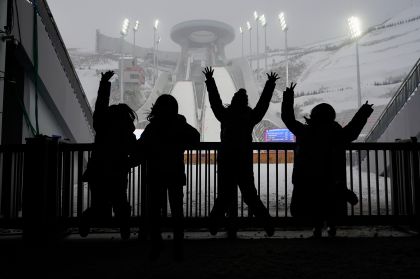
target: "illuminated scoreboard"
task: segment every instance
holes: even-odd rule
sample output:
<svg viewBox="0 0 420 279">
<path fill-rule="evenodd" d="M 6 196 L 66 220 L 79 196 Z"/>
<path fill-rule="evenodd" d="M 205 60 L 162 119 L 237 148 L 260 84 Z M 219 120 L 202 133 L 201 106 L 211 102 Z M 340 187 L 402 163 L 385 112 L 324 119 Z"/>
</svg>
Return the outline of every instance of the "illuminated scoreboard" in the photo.
<svg viewBox="0 0 420 279">
<path fill-rule="evenodd" d="M 264 136 L 265 142 L 295 142 L 295 137 L 293 133 L 292 133 L 287 129 L 270 129 L 272 130 L 267 130 L 264 132 Z"/>
</svg>

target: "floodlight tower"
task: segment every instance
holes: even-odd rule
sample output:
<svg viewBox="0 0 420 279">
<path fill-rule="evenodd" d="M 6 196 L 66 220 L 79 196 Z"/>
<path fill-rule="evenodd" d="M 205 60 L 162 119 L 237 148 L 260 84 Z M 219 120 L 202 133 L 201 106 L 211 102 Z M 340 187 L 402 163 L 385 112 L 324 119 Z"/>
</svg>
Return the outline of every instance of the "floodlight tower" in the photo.
<svg viewBox="0 0 420 279">
<path fill-rule="evenodd" d="M 136 41 L 136 32 L 138 31 L 139 25 L 139 20 L 137 20 L 136 19 L 135 24 L 133 28 L 133 59 L 136 55 L 135 56 Z"/>
<path fill-rule="evenodd" d="M 157 32 L 159 24 L 159 20 L 157 18 L 154 22 L 153 29 L 154 30 L 153 35 L 153 62 L 155 71 L 154 78 L 154 84 L 156 81 L 158 73 L 157 66 L 157 42 L 156 40 Z"/>
<path fill-rule="evenodd" d="M 241 35 L 241 45 L 242 57 L 244 57 L 244 33 L 242 27 L 239 27 L 239 31 Z"/>
<path fill-rule="evenodd" d="M 156 69 L 158 69 L 158 63 L 159 65 L 158 61 L 158 57 L 159 45 L 161 41 L 161 38 L 159 34 L 158 37 L 156 41 Z M 156 72 L 157 74 L 159 73 L 157 72 Z"/>
<path fill-rule="evenodd" d="M 123 51 L 124 39 L 125 37 L 128 33 L 129 23 L 129 19 L 127 18 L 126 17 L 123 21 L 122 27 L 120 32 L 121 36 L 121 48 L 120 67 L 120 78 L 119 76 L 120 82 L 120 102 L 123 103 L 124 101 L 124 77 L 123 79 L 124 73 L 124 66 Z"/>
<path fill-rule="evenodd" d="M 278 17 L 280 22 L 282 31 L 285 33 L 285 47 L 286 65 L 286 86 L 288 86 L 289 82 L 289 67 L 288 50 L 287 35 L 288 27 L 285 20 L 285 16 L 283 12 L 281 12 Z"/>
<path fill-rule="evenodd" d="M 259 16 L 257 10 L 256 12 L 255 10 L 253 14 L 256 26 L 256 47 L 257 67 L 257 72 L 258 72 L 260 67 L 259 58 L 259 25 L 258 27 Z M 258 78 L 258 73 L 257 75 L 257 80 Z"/>
<path fill-rule="evenodd" d="M 359 56 L 359 44 L 358 42 L 361 35 L 361 26 L 360 21 L 357 17 L 351 16 L 353 17 L 348 18 L 348 22 L 351 38 L 355 41 L 356 53 L 356 57 L 357 77 L 357 95 L 358 93 L 357 100 L 357 107 L 359 108 L 361 105 L 361 90 L 360 77 Z"/>
<path fill-rule="evenodd" d="M 267 71 L 267 35 L 266 37 L 267 33 L 266 32 L 267 22 L 264 14 L 260 16 L 259 20 L 261 24 L 264 29 L 264 55 L 265 67 L 265 71 Z"/>
<path fill-rule="evenodd" d="M 249 21 L 247 21 L 246 24 L 247 24 L 247 28 L 249 32 L 249 54 L 250 58 L 249 56 L 250 61 L 249 61 L 251 69 L 252 69 L 252 35 L 251 37 L 252 33 L 252 27 Z"/>
</svg>

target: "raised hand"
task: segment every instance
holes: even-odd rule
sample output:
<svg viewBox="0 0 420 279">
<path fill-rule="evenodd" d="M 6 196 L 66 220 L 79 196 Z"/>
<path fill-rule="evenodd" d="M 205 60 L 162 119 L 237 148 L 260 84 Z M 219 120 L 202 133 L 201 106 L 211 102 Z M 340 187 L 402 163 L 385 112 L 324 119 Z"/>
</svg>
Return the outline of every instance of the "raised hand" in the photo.
<svg viewBox="0 0 420 279">
<path fill-rule="evenodd" d="M 287 87 L 285 91 L 283 93 L 283 98 L 289 98 L 293 99 L 294 97 L 294 88 L 296 87 L 297 83 L 294 83 L 292 81 L 290 87 Z"/>
<path fill-rule="evenodd" d="M 269 73 L 271 74 L 266 73 L 267 77 L 269 82 L 274 82 L 274 83 L 280 78 L 277 73 L 273 72 Z"/>
<path fill-rule="evenodd" d="M 368 117 L 372 114 L 373 110 L 373 104 L 368 104 L 368 101 L 366 101 L 365 104 L 364 104 L 360 107 L 359 111 Z"/>
<path fill-rule="evenodd" d="M 114 74 L 114 71 L 106 71 L 105 73 L 101 73 L 101 81 L 105 81 L 107 82 L 111 79 Z"/>
<path fill-rule="evenodd" d="M 213 77 L 214 69 L 211 67 L 205 67 L 204 71 L 201 72 L 205 75 L 206 79 L 211 79 Z"/>
</svg>

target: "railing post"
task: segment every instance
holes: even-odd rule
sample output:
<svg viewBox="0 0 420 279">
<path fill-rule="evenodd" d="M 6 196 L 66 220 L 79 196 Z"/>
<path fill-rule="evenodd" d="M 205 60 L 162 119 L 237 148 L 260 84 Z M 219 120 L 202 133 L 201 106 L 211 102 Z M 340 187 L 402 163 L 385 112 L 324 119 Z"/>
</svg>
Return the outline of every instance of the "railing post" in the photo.
<svg viewBox="0 0 420 279">
<path fill-rule="evenodd" d="M 414 226 L 416 230 L 420 231 L 420 176 L 419 155 L 420 155 L 419 151 L 416 147 L 417 140 L 416 136 L 411 138 L 413 145 L 414 143 L 412 150 L 411 149 L 412 157 L 412 161 L 411 159 L 412 165 L 411 167 L 412 171 L 412 189 L 414 208 L 413 207 L 414 222 Z"/>
<path fill-rule="evenodd" d="M 148 233 L 148 218 L 149 214 L 148 210 L 149 206 L 148 203 L 150 199 L 149 192 L 147 188 L 147 176 L 146 178 L 147 172 L 147 165 L 146 161 L 142 161 L 141 166 L 140 164 L 139 170 L 141 171 L 139 185 L 140 189 L 139 189 L 141 197 L 141 211 L 139 214 L 139 231 L 138 236 L 140 240 L 143 240 L 147 239 Z"/>
<path fill-rule="evenodd" d="M 57 170 L 58 156 L 58 140 L 53 138 L 43 137 L 36 137 L 27 139 L 28 150 L 25 157 L 24 173 L 23 204 L 23 235 L 24 239 L 42 245 L 43 242 L 55 237 L 58 230 L 57 219 L 59 209 L 57 208 L 58 200 Z"/>
<path fill-rule="evenodd" d="M 11 194 L 12 184 L 11 171 L 12 173 L 12 152 L 5 150 L 2 157 L 2 161 L 0 165 L 2 167 L 1 172 L 1 180 L 0 195 L 1 199 L 0 204 L 1 205 L 0 212 L 0 216 L 5 219 L 11 219 L 12 200 Z"/>
</svg>

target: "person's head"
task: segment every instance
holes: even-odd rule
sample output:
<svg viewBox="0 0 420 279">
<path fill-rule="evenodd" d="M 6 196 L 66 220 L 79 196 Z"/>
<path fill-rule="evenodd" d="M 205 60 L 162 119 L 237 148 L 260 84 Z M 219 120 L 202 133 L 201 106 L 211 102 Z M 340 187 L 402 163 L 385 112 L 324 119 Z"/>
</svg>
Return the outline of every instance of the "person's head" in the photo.
<svg viewBox="0 0 420 279">
<path fill-rule="evenodd" d="M 312 109 L 310 114 L 310 118 L 305 120 L 310 124 L 326 124 L 334 122 L 336 117 L 336 113 L 333 107 L 330 105 L 326 103 L 322 103 L 317 105 Z"/>
<path fill-rule="evenodd" d="M 239 108 L 248 107 L 248 97 L 245 89 L 241 88 L 236 92 L 232 98 L 231 103 L 229 107 L 234 108 Z"/>
<path fill-rule="evenodd" d="M 121 103 L 120 104 L 112 105 L 108 108 L 109 125 L 114 126 L 125 131 L 130 132 L 134 132 L 135 128 L 133 123 L 136 118 L 137 120 L 137 115 L 134 110 L 131 109 L 127 104 Z"/>
<path fill-rule="evenodd" d="M 177 116 L 178 114 L 178 104 L 176 100 L 172 95 L 167 94 L 163 94 L 158 97 L 156 101 L 152 106 L 151 110 L 147 118 L 150 122 L 153 119 L 170 119 Z"/>
</svg>

